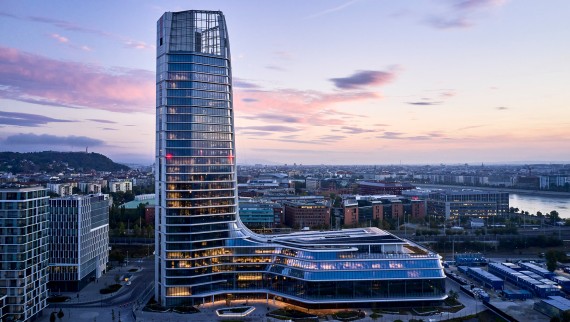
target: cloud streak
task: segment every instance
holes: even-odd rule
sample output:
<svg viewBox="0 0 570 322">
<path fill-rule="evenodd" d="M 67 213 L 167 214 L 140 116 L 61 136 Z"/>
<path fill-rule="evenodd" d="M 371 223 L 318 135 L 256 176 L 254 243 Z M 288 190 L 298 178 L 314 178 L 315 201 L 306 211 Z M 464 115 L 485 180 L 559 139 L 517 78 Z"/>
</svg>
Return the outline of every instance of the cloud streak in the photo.
<svg viewBox="0 0 570 322">
<path fill-rule="evenodd" d="M 40 135 L 29 133 L 27 134 L 21 133 L 6 137 L 3 142 L 8 145 L 28 145 L 71 146 L 99 146 L 104 145 L 104 141 L 83 136 L 59 136 L 44 134 Z"/>
<path fill-rule="evenodd" d="M 143 70 L 122 69 L 110 71 L 96 66 L 72 62 L 60 61 L 33 54 L 23 52 L 13 48 L 0 47 L 0 97 L 43 105 L 82 108 L 91 108 L 119 112 L 152 111 L 151 107 L 154 103 L 154 76 L 152 72 Z"/>
<path fill-rule="evenodd" d="M 302 119 L 298 117 L 279 114 L 274 114 L 262 113 L 260 114 L 248 116 L 242 116 L 242 118 L 253 120 L 273 121 L 277 121 L 287 123 L 301 123 Z"/>
<path fill-rule="evenodd" d="M 375 132 L 375 130 L 359 128 L 359 127 L 346 126 L 342 126 L 341 129 L 342 131 L 343 129 L 344 133 L 353 134 L 358 134 Z"/>
<path fill-rule="evenodd" d="M 396 76 L 394 72 L 390 72 L 369 70 L 362 70 L 356 72 L 350 76 L 346 77 L 338 78 L 331 78 L 330 80 L 337 88 L 350 90 L 357 89 L 362 89 L 366 87 L 373 86 L 377 86 L 384 85 L 392 81 Z"/>
<path fill-rule="evenodd" d="M 295 132 L 300 131 L 299 129 L 291 127 L 278 125 L 268 125 L 266 126 L 251 126 L 241 127 L 237 130 L 241 131 L 250 130 L 258 131 L 275 132 Z"/>
<path fill-rule="evenodd" d="M 432 15 L 426 19 L 426 23 L 437 29 L 443 29 L 466 28 L 473 26 L 475 24 L 472 17 L 476 14 L 482 11 L 488 11 L 494 8 L 497 8 L 505 4 L 506 0 L 452 0 L 447 8 L 447 13 L 443 14 Z"/>
<path fill-rule="evenodd" d="M 416 102 L 409 102 L 407 103 L 411 105 L 424 106 L 429 106 L 438 105 L 442 103 L 443 102 L 438 102 L 422 101 L 418 101 Z"/>
<path fill-rule="evenodd" d="M 89 119 L 87 120 L 99 123 L 111 124 L 115 124 L 118 122 L 102 119 Z"/>
<path fill-rule="evenodd" d="M 6 112 L 0 111 L 0 124 L 5 125 L 19 126 L 26 127 L 36 127 L 50 123 L 59 122 L 71 122 L 73 121 L 61 119 L 56 119 L 40 115 L 26 113 Z"/>
<path fill-rule="evenodd" d="M 305 18 L 314 18 L 322 16 L 338 11 L 342 10 L 350 6 L 359 0 L 351 0 L 335 7 L 330 8 L 316 13 L 308 16 Z"/>
</svg>

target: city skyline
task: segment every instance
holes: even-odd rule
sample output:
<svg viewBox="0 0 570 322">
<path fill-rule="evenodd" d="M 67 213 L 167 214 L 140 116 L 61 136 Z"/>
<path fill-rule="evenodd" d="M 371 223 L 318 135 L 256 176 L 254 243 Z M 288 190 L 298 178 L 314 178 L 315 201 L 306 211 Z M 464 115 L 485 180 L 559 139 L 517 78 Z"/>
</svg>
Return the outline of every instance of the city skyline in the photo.
<svg viewBox="0 0 570 322">
<path fill-rule="evenodd" d="M 238 164 L 250 163 L 357 164 L 547 161 L 569 161 L 570 111 L 563 106 L 570 96 L 563 88 L 570 76 L 569 47 L 562 40 L 570 22 L 563 16 L 570 4 L 561 0 L 539 7 L 528 1 L 431 1 L 418 4 L 363 1 L 266 2 L 195 1 L 190 9 L 185 2 L 172 2 L 162 7 L 149 2 L 121 2 L 83 3 L 78 6 L 65 1 L 56 3 L 7 1 L 0 13 L 0 23 L 5 33 L 0 46 L 0 150 L 21 152 L 51 150 L 100 152 L 117 161 L 150 164 L 154 156 L 155 43 L 153 26 L 162 12 L 192 9 L 222 10 L 227 17 L 233 49 L 234 103 L 236 118 L 236 154 Z"/>
</svg>

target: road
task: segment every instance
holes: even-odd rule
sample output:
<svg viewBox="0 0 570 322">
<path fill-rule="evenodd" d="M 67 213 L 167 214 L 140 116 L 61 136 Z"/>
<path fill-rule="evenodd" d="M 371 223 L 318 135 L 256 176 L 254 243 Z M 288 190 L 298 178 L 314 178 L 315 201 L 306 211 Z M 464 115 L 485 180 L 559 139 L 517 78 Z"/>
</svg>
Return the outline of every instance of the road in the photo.
<svg viewBox="0 0 570 322">
<path fill-rule="evenodd" d="M 92 288 L 84 292 L 89 292 L 92 294 L 82 294 L 84 290 L 79 293 L 82 298 L 86 298 L 90 300 L 77 303 L 70 302 L 58 303 L 57 307 L 79 308 L 98 307 L 110 307 L 128 305 L 134 304 L 144 293 L 149 291 L 149 287 L 153 287 L 154 281 L 154 258 L 152 255 L 151 257 L 131 262 L 129 267 L 134 266 L 141 269 L 133 274 L 130 285 L 125 285 L 116 293 L 109 295 L 93 295 L 94 289 Z M 107 274 L 118 274 L 116 272 Z"/>
</svg>

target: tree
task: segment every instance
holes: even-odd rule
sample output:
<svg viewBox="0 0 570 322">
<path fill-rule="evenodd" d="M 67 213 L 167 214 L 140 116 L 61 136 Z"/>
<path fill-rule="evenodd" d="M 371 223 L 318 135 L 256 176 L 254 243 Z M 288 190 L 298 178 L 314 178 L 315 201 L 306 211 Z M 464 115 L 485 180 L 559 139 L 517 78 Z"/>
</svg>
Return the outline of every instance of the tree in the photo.
<svg viewBox="0 0 570 322">
<path fill-rule="evenodd" d="M 64 317 L 64 313 L 62 309 L 60 307 L 59 313 L 58 311 L 57 316 L 60 320 L 61 319 Z"/>
<path fill-rule="evenodd" d="M 564 311 L 561 315 L 561 321 L 564 322 L 570 322 L 570 310 L 568 310 Z"/>
<path fill-rule="evenodd" d="M 559 213 L 556 210 L 552 210 L 550 213 L 550 220 L 551 224 L 553 224 L 559 221 L 560 221 Z"/>
<path fill-rule="evenodd" d="M 56 313 L 54 312 L 53 311 L 50 315 L 50 322 L 55 322 L 56 320 Z"/>
<path fill-rule="evenodd" d="M 551 272 L 553 272 L 557 267 L 557 262 L 559 261 L 563 262 L 566 261 L 566 253 L 561 251 L 548 250 L 545 254 L 547 269 Z"/>
</svg>

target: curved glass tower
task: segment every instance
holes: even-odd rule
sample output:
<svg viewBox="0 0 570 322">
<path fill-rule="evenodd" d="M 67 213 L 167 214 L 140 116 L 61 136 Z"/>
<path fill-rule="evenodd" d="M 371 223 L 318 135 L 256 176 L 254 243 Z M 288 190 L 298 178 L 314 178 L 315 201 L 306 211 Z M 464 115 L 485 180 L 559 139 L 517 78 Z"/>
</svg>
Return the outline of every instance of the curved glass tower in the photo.
<svg viewBox="0 0 570 322">
<path fill-rule="evenodd" d="M 303 306 L 320 306 L 335 304 L 417 301 L 430 302 L 443 300 L 446 296 L 443 270 L 439 256 L 378 229 L 372 228 L 325 232 L 304 232 L 280 236 L 258 236 L 243 226 L 237 214 L 237 188 L 235 172 L 235 148 L 229 41 L 224 16 L 220 11 L 166 12 L 157 23 L 156 184 L 156 279 L 155 298 L 164 306 L 200 303 L 232 297 L 280 298 Z"/>
</svg>

